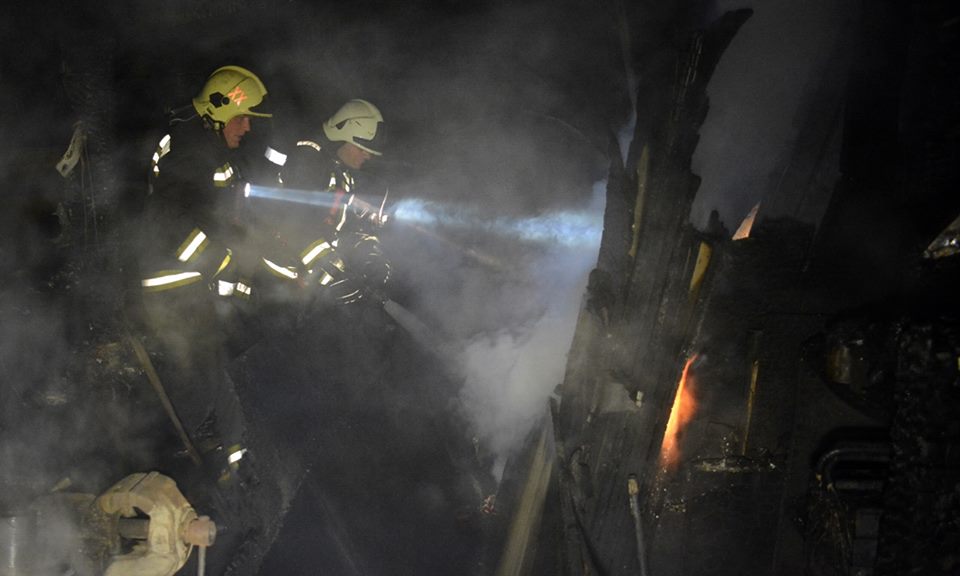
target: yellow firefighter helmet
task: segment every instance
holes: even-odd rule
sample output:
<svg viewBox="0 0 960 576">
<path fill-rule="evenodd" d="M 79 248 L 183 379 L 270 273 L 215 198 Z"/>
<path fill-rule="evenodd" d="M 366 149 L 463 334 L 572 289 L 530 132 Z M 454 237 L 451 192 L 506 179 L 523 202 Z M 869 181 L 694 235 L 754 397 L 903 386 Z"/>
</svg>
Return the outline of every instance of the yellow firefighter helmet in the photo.
<svg viewBox="0 0 960 576">
<path fill-rule="evenodd" d="M 255 110 L 255 108 L 262 105 L 268 90 L 261 80 L 252 72 L 239 66 L 225 66 L 213 71 L 202 90 L 193 100 L 193 105 L 199 115 L 217 131 L 222 130 L 223 126 L 233 118 L 240 115 L 263 117 L 271 117 L 271 114 Z"/>
</svg>

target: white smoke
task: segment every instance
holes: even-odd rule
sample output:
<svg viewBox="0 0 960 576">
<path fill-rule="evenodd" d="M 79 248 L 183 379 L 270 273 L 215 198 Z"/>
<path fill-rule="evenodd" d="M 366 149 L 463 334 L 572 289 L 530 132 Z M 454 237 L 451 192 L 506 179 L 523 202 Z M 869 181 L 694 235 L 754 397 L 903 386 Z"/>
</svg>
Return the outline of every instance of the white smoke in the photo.
<svg viewBox="0 0 960 576">
<path fill-rule="evenodd" d="M 582 214 L 596 223 L 596 235 L 587 241 L 573 247 L 557 241 L 523 272 L 534 281 L 534 290 L 525 293 L 536 295 L 542 315 L 519 325 L 508 326 L 474 337 L 465 343 L 463 357 L 465 384 L 461 392 L 461 400 L 479 438 L 498 457 L 499 465 L 515 449 L 545 410 L 547 399 L 563 378 L 569 350 L 590 271 L 596 265 L 602 219 L 605 182 L 598 182 L 594 187 L 593 202 Z"/>
</svg>

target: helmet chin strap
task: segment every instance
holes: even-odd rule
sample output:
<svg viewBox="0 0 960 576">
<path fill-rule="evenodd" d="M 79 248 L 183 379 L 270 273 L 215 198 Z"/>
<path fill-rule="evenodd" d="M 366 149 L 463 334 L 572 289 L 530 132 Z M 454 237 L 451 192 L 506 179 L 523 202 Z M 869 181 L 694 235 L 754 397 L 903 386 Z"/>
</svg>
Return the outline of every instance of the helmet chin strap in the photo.
<svg viewBox="0 0 960 576">
<path fill-rule="evenodd" d="M 221 135 L 224 127 L 225 127 L 225 123 L 218 121 L 214 119 L 209 115 L 205 115 L 202 117 L 204 124 L 204 126 L 208 128 Z"/>
</svg>

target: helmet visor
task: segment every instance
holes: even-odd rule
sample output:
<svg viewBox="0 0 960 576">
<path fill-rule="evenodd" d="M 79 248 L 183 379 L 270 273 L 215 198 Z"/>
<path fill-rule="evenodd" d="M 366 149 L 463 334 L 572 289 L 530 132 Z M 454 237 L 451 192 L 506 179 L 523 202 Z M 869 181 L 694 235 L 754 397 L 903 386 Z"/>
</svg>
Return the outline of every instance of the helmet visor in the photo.
<svg viewBox="0 0 960 576">
<path fill-rule="evenodd" d="M 374 134 L 372 138 L 367 139 L 355 134 L 352 139 L 354 144 L 372 154 L 379 156 L 381 155 L 386 143 L 386 132 L 384 122 L 378 122 Z"/>
<path fill-rule="evenodd" d="M 270 118 L 273 116 L 273 112 L 272 108 L 269 104 L 268 95 L 264 94 L 260 102 L 247 108 L 243 113 L 249 116 Z"/>
</svg>

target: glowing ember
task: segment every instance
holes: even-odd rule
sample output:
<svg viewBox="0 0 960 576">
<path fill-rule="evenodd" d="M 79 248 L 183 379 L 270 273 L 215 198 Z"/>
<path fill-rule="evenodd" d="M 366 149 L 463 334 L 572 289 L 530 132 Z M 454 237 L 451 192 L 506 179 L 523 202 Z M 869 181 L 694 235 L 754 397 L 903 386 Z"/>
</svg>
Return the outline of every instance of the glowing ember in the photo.
<svg viewBox="0 0 960 576">
<path fill-rule="evenodd" d="M 732 238 L 733 241 L 744 239 L 749 237 L 761 203 L 757 203 L 750 211 L 734 234 Z"/>
<path fill-rule="evenodd" d="M 692 382 L 688 378 L 689 368 L 698 355 L 694 355 L 687 360 L 684 367 L 664 435 L 660 456 L 662 468 L 670 470 L 674 469 L 678 463 L 680 455 L 679 448 L 679 437 L 685 425 L 690 421 L 696 410 L 696 401 L 692 394 L 691 387 Z"/>
</svg>

